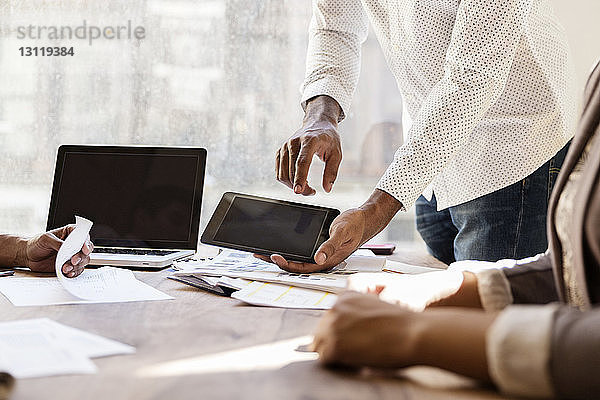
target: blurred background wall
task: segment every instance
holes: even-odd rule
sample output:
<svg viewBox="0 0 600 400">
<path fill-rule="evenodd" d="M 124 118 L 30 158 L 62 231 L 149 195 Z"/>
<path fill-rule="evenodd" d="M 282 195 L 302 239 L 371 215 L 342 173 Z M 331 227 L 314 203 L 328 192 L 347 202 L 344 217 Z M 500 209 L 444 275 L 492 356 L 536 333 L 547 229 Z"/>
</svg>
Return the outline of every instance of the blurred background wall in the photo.
<svg viewBox="0 0 600 400">
<path fill-rule="evenodd" d="M 567 32 L 578 76 L 578 81 L 577 85 L 582 91 L 588 75 L 596 60 L 600 59 L 600 0 L 552 0 L 555 10 Z"/>
</svg>

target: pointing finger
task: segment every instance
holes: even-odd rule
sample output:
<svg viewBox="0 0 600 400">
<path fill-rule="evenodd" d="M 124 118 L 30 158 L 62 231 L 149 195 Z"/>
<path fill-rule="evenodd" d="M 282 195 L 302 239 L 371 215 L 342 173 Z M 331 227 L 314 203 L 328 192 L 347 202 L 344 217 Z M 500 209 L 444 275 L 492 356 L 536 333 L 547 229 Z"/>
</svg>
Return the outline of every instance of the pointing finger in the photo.
<svg viewBox="0 0 600 400">
<path fill-rule="evenodd" d="M 327 155 L 325 159 L 325 166 L 323 174 L 323 180 L 322 184 L 325 191 L 329 193 L 330 192 L 337 177 L 338 172 L 340 164 L 342 159 L 341 154 L 336 151 L 332 154 Z"/>
<path fill-rule="evenodd" d="M 300 152 L 296 162 L 295 173 L 293 185 L 294 192 L 298 194 L 306 194 L 307 179 L 310 166 L 314 155 L 316 151 L 315 146 L 313 141 L 308 141 L 303 143 L 300 149 Z M 315 190 L 311 188 L 313 191 Z"/>
</svg>

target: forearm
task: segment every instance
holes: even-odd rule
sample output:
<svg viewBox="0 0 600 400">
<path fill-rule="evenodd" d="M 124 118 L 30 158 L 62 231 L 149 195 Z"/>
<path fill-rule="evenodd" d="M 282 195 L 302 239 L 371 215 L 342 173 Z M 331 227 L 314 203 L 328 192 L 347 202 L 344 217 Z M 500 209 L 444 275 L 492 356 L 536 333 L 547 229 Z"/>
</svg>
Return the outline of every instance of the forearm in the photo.
<svg viewBox="0 0 600 400">
<path fill-rule="evenodd" d="M 26 239 L 12 235 L 0 235 L 0 267 L 5 267 L 24 266 L 26 259 Z"/>
<path fill-rule="evenodd" d="M 389 223 L 396 213 L 403 208 L 402 204 L 392 196 L 382 190 L 376 189 L 365 203 L 358 208 L 365 213 L 365 227 L 363 235 L 363 243 L 367 241 L 383 230 Z"/>
<path fill-rule="evenodd" d="M 482 307 L 478 286 L 477 275 L 470 272 L 463 272 L 463 281 L 458 291 L 454 294 L 429 305 L 429 307 L 447 306 L 454 307 L 483 308 Z"/>
<path fill-rule="evenodd" d="M 361 45 L 366 39 L 368 31 L 368 20 L 360 0 L 349 0 L 344 2 L 343 7 L 331 7 L 327 0 L 313 0 L 313 17 L 310 24 L 306 63 L 306 74 L 302 89 L 302 103 L 304 107 L 306 101 L 316 96 L 327 94 L 336 99 L 342 110 L 338 121 L 344 118 L 344 114 L 349 111 L 353 94 L 359 78 Z"/>
<path fill-rule="evenodd" d="M 488 329 L 497 317 L 497 313 L 488 313 L 481 311 L 452 308 L 445 309 L 432 309 L 416 315 L 414 328 L 417 332 L 414 359 L 414 365 L 427 365 L 440 368 L 485 381 L 490 381 L 486 352 L 486 334 Z"/>
</svg>

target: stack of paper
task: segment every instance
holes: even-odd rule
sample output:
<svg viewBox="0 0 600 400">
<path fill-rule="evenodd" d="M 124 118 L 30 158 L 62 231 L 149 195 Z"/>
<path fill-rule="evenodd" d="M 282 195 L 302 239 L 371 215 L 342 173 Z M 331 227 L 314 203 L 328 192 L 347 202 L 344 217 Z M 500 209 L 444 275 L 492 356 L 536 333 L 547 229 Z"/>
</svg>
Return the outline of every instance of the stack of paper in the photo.
<svg viewBox="0 0 600 400">
<path fill-rule="evenodd" d="M 135 352 L 135 348 L 103 337 L 60 324 L 50 319 L 32 319 L 28 320 L 5 322 L 0 323 L 0 370 L 8 372 L 17 378 L 28 378 L 68 374 L 90 374 L 96 372 L 96 367 L 90 358 L 94 358 L 122 354 L 131 354 Z"/>
<path fill-rule="evenodd" d="M 359 272 L 381 272 L 385 264 L 385 258 L 358 254 L 352 255 L 345 261 L 327 272 L 304 274 L 289 273 L 280 269 L 277 265 L 254 258 L 252 254 L 233 250 L 226 250 L 210 261 L 189 261 L 179 262 L 174 265 L 176 269 L 175 276 L 225 276 L 263 282 L 277 283 L 285 285 L 325 291 L 333 293 L 339 293 L 345 289 L 347 282 L 347 275 Z"/>
<path fill-rule="evenodd" d="M 348 275 L 360 272 L 379 272 L 384 271 L 413 274 L 436 271 L 435 269 L 410 265 L 387 260 L 383 257 L 378 257 L 367 251 L 358 251 L 330 271 L 310 274 L 297 274 L 284 271 L 275 265 L 255 258 L 249 253 L 232 250 L 224 250 L 212 260 L 191 260 L 175 263 L 177 271 L 174 275 L 191 284 L 189 280 L 194 279 L 216 286 L 222 286 L 239 289 L 230 296 L 250 304 L 276 307 L 324 309 L 330 308 L 337 298 L 336 294 L 346 289 Z M 239 279 L 233 286 L 226 283 L 227 277 Z"/>
<path fill-rule="evenodd" d="M 110 267 L 105 267 L 97 269 L 86 269 L 82 274 L 75 278 L 66 278 L 62 273 L 61 269 L 65 262 L 80 250 L 87 236 L 92 225 L 91 221 L 80 217 L 76 217 L 76 226 L 59 249 L 55 262 L 56 277 L 40 278 L 24 278 L 8 277 L 0 280 L 0 291 L 16 306 L 35 306 L 65 304 L 78 304 L 124 302 L 151 300 L 165 300 L 174 298 L 136 279 L 132 271 Z"/>
</svg>

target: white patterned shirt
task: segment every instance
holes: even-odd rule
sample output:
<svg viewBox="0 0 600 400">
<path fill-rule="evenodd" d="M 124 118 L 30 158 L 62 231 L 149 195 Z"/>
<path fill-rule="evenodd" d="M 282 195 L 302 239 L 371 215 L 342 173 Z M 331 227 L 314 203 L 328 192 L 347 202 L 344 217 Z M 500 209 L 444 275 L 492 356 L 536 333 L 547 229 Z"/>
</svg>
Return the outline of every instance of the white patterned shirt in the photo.
<svg viewBox="0 0 600 400">
<path fill-rule="evenodd" d="M 359 74 L 361 45 L 366 38 L 370 21 L 389 66 L 395 77 L 413 123 L 404 145 L 400 147 L 377 187 L 393 196 L 408 209 L 429 186 L 435 193 L 439 210 L 475 199 L 519 181 L 532 173 L 558 152 L 572 136 L 576 121 L 575 80 L 565 35 L 547 0 L 313 0 L 313 16 L 310 27 L 306 77 L 302 89 L 302 103 L 317 95 L 328 95 L 339 103 L 345 116 L 348 112 Z"/>
</svg>

